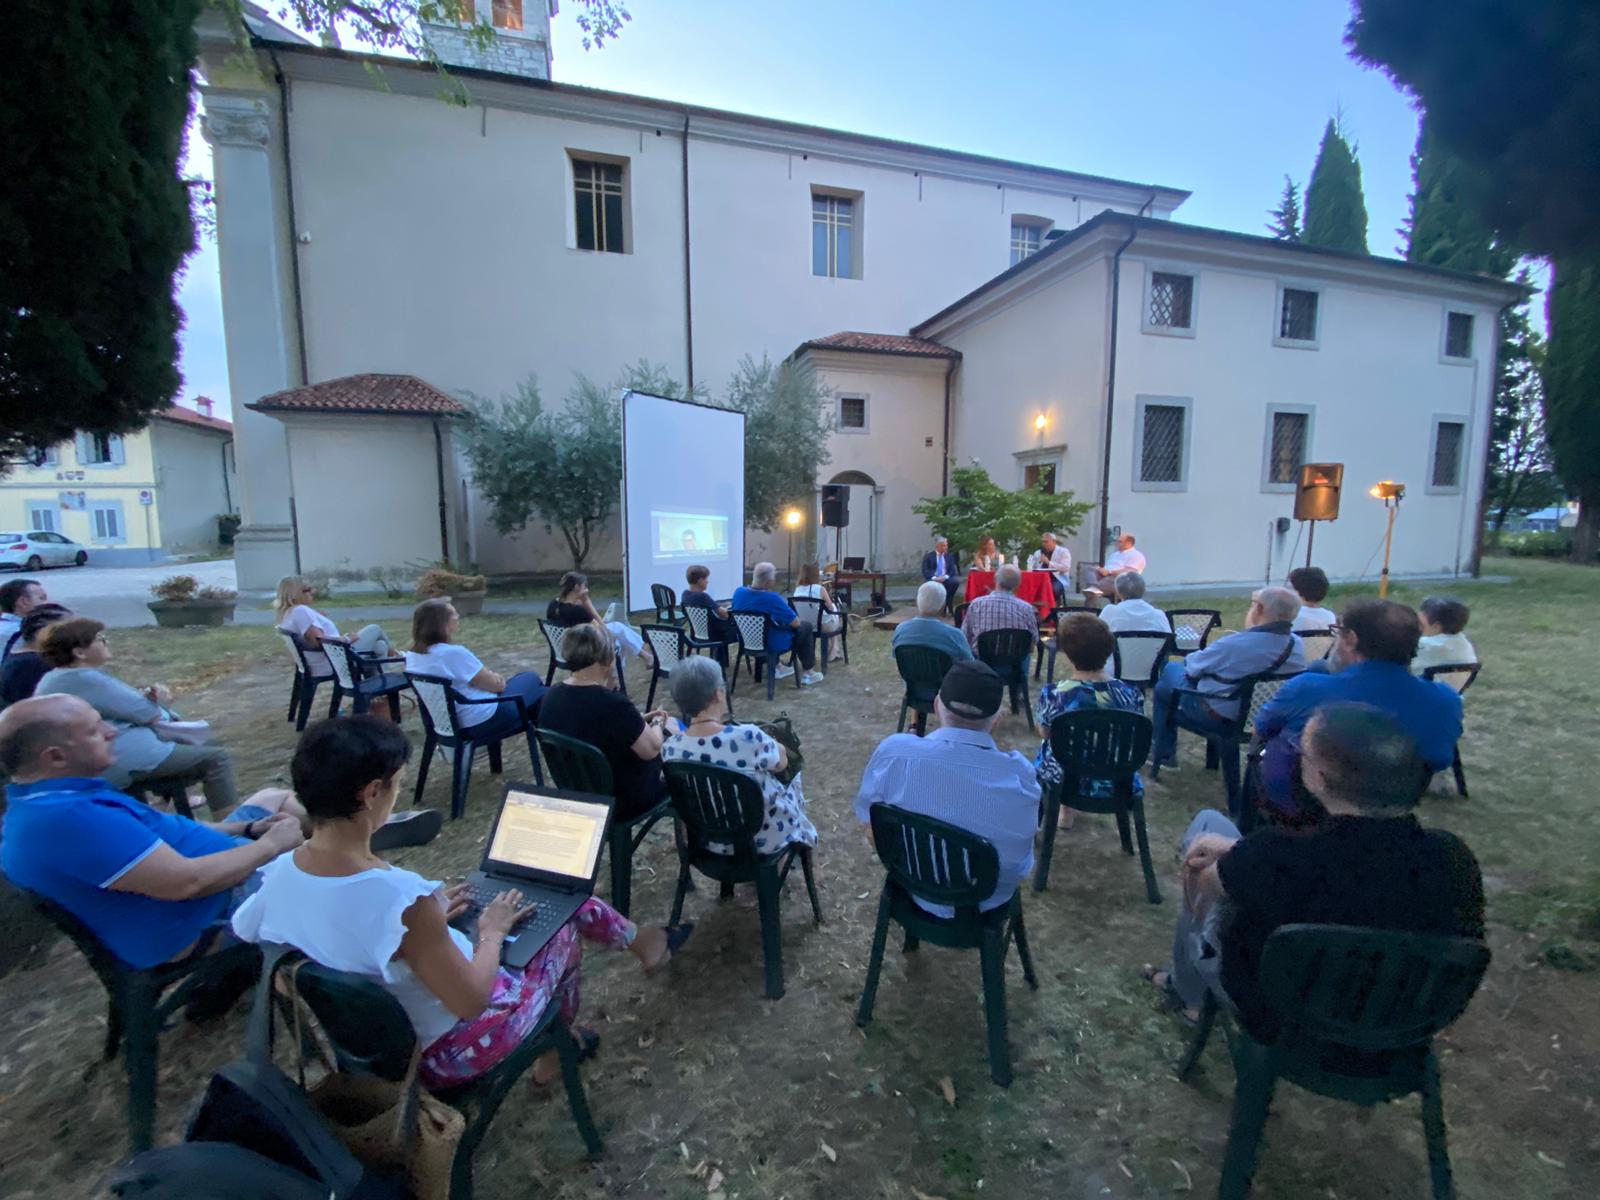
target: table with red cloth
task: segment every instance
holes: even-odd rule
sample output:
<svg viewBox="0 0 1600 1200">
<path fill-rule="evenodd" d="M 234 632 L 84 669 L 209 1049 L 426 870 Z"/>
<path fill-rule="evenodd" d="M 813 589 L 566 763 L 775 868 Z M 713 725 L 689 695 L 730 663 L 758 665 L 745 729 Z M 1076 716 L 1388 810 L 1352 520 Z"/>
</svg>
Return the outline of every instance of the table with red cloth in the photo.
<svg viewBox="0 0 1600 1200">
<path fill-rule="evenodd" d="M 1023 571 L 1016 594 L 1036 608 L 1041 618 L 1047 617 L 1055 605 L 1052 575 L 1049 571 Z M 970 570 L 967 577 L 965 598 L 968 603 L 995 590 L 995 571 Z"/>
</svg>

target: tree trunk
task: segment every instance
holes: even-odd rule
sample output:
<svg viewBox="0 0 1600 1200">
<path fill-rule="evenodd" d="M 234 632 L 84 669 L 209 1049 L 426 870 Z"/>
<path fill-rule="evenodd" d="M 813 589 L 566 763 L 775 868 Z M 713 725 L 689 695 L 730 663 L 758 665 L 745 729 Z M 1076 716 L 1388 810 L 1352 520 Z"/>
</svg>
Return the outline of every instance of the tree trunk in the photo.
<svg viewBox="0 0 1600 1200">
<path fill-rule="evenodd" d="M 1600 494 L 1580 494 L 1579 515 L 1573 538 L 1572 561 L 1585 565 L 1594 565 L 1597 552 L 1600 548 Z"/>
</svg>

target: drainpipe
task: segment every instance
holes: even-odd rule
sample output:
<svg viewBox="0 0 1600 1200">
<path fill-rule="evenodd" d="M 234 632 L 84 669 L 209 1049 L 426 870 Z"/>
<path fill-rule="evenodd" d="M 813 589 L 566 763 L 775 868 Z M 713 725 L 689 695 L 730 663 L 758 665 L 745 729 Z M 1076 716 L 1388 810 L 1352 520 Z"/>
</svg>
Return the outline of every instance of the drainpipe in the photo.
<svg viewBox="0 0 1600 1200">
<path fill-rule="evenodd" d="M 953 374 L 957 361 L 953 358 L 948 360 L 944 384 L 942 445 L 941 452 L 941 495 L 949 495 L 950 447 L 950 429 Z"/>
<path fill-rule="evenodd" d="M 432 424 L 436 454 L 436 477 L 442 560 L 448 563 L 450 556 L 448 525 L 448 514 L 443 439 L 439 419 L 433 419 Z"/>
<path fill-rule="evenodd" d="M 231 440 L 222 442 L 221 448 L 221 464 L 222 480 L 225 498 L 225 511 L 230 514 L 234 511 L 231 496 L 231 491 L 228 480 L 228 452 L 232 444 Z"/>
<path fill-rule="evenodd" d="M 683 212 L 683 262 L 684 278 L 687 393 L 692 395 L 695 384 L 694 373 L 693 321 L 692 312 L 692 269 L 690 215 L 689 148 L 690 115 L 686 112 L 684 118 L 681 152 L 682 200 Z"/>
<path fill-rule="evenodd" d="M 1118 335 L 1118 322 L 1120 291 L 1120 261 L 1123 254 L 1136 238 L 1138 230 L 1136 226 L 1129 230 L 1127 237 L 1114 253 L 1112 260 L 1112 285 L 1110 311 L 1110 338 L 1106 400 L 1105 427 L 1100 496 L 1100 520 L 1099 539 L 1096 555 L 1103 555 L 1109 532 L 1109 476 L 1111 464 Z"/>
<path fill-rule="evenodd" d="M 289 121 L 289 95 L 287 81 L 275 51 L 268 50 L 274 69 L 280 100 L 280 125 L 286 201 L 286 216 L 289 227 L 291 284 L 301 386 L 309 383 L 308 355 L 304 315 L 301 276 L 298 260 L 298 225 L 296 217 Z"/>
</svg>

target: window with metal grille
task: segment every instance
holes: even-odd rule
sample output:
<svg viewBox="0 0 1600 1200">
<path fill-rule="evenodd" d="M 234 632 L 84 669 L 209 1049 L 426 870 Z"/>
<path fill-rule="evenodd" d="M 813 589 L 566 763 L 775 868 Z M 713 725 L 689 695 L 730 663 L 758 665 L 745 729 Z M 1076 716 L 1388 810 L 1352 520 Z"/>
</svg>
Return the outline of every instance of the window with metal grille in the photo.
<svg viewBox="0 0 1600 1200">
<path fill-rule="evenodd" d="M 1011 226 L 1010 263 L 1013 266 L 1041 249 L 1046 226 L 1035 222 L 1013 221 Z"/>
<path fill-rule="evenodd" d="M 1140 460 L 1140 481 L 1144 483 L 1183 483 L 1183 445 L 1185 433 L 1186 409 L 1182 406 L 1151 403 L 1144 406 Z"/>
<path fill-rule="evenodd" d="M 842 430 L 854 430 L 863 431 L 867 429 L 867 398 L 860 396 L 840 396 L 839 403 L 837 427 Z"/>
<path fill-rule="evenodd" d="M 492 23 L 494 28 L 516 31 L 524 30 L 522 0 L 493 0 L 492 9 Z"/>
<path fill-rule="evenodd" d="M 859 274 L 855 253 L 854 223 L 856 207 L 852 198 L 813 192 L 813 275 L 823 277 L 858 278 Z"/>
<path fill-rule="evenodd" d="M 621 164 L 573 159 L 577 248 L 585 250 L 624 253 L 624 172 Z"/>
<path fill-rule="evenodd" d="M 1311 290 L 1284 288 L 1282 292 L 1279 332 L 1280 339 L 1295 341 L 1313 342 L 1317 340 L 1317 329 L 1319 294 Z"/>
<path fill-rule="evenodd" d="M 1429 486 L 1436 489 L 1455 489 L 1460 487 L 1461 454 L 1464 437 L 1464 422 L 1440 421 L 1435 424 L 1434 444 Z"/>
<path fill-rule="evenodd" d="M 1299 412 L 1274 411 L 1271 415 L 1272 424 L 1267 483 L 1293 485 L 1297 480 L 1299 469 L 1306 459 L 1310 415 Z"/>
<path fill-rule="evenodd" d="M 1158 271 L 1153 273 L 1151 279 L 1148 324 L 1152 326 L 1186 330 L 1192 327 L 1194 276 Z"/>
<path fill-rule="evenodd" d="M 1045 494 L 1054 494 L 1056 490 L 1056 473 L 1057 467 L 1055 463 L 1038 463 L 1024 466 L 1024 488 L 1029 489 L 1038 488 Z"/>
<path fill-rule="evenodd" d="M 1472 357 L 1474 318 L 1471 313 L 1449 312 L 1447 316 L 1445 343 L 1445 353 L 1446 357 L 1466 359 Z"/>
</svg>

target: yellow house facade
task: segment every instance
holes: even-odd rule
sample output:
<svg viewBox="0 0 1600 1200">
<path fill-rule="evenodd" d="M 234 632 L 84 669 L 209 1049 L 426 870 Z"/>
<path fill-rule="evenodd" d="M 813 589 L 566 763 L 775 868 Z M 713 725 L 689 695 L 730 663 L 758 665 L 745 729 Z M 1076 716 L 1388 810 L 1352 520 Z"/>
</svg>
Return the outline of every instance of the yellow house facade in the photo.
<svg viewBox="0 0 1600 1200">
<path fill-rule="evenodd" d="M 236 511 L 232 425 L 211 415 L 209 398 L 199 397 L 194 408 L 176 406 L 155 415 L 145 429 L 125 435 L 80 434 L 72 441 L 49 448 L 41 466 L 17 465 L 0 482 L 0 530 L 10 532 L 53 531 L 84 545 L 92 565 L 126 565 L 157 562 L 176 554 L 213 552 L 218 546 L 218 515 Z"/>
</svg>

